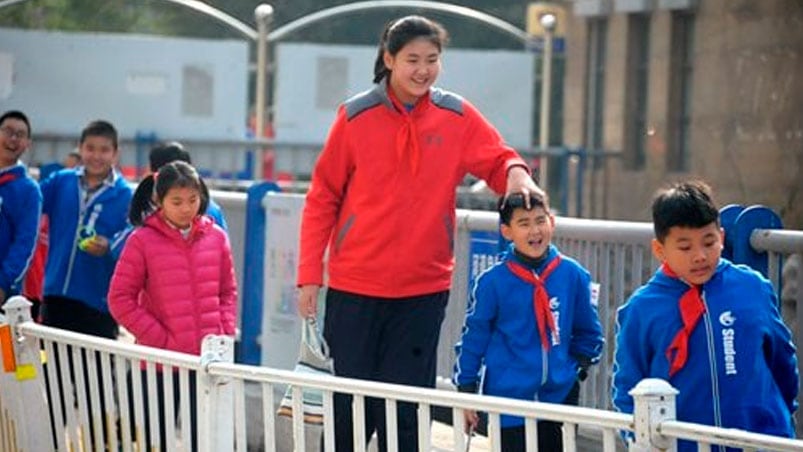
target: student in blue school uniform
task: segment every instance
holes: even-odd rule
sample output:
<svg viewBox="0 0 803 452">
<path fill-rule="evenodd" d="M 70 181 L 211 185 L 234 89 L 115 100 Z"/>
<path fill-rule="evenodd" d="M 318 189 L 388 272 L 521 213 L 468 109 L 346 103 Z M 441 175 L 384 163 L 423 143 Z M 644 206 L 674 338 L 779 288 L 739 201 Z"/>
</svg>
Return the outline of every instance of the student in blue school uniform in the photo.
<svg viewBox="0 0 803 452">
<path fill-rule="evenodd" d="M 651 207 L 655 234 L 651 250 L 662 264 L 649 281 L 635 292 L 618 311 L 613 384 L 613 404 L 622 412 L 633 413 L 633 398 L 627 393 L 643 378 L 663 378 L 679 391 L 676 401 L 677 420 L 788 437 L 794 437 L 792 415 L 797 407 L 798 379 L 797 362 L 790 332 L 781 319 L 777 308 L 778 300 L 771 283 L 758 273 L 743 265 L 735 265 L 721 257 L 724 235 L 710 189 L 704 182 L 692 181 L 675 184 L 657 194 Z M 680 440 L 678 451 L 697 451 L 696 444 Z"/>
<path fill-rule="evenodd" d="M 118 326 L 109 312 L 106 296 L 115 264 L 110 252 L 110 238 L 125 228 L 132 189 L 114 167 L 118 157 L 118 134 L 113 125 L 107 121 L 97 120 L 88 124 L 80 134 L 79 151 L 82 163 L 77 168 L 60 170 L 40 183 L 43 197 L 43 213 L 48 215 L 50 223 L 48 259 L 45 268 L 44 303 L 42 310 L 42 321 L 46 325 L 107 338 L 117 338 Z"/>
<path fill-rule="evenodd" d="M 471 293 L 461 340 L 456 346 L 457 356 L 453 378 L 460 392 L 475 392 L 524 400 L 573 405 L 579 403 L 579 384 L 587 374 L 587 368 L 598 361 L 604 341 L 596 307 L 596 290 L 589 274 L 578 262 L 562 254 L 551 242 L 556 222 L 545 197 L 531 194 L 528 208 L 523 195 L 515 194 L 499 200 L 502 237 L 512 242 L 500 261 L 478 276 Z M 524 419 L 504 414 L 501 418 L 501 450 L 517 452 L 526 450 Z M 562 450 L 561 423 L 548 421 L 538 421 L 538 449 L 547 451 Z M 480 421 L 476 412 L 466 411 L 467 426 L 476 428 Z"/>
<path fill-rule="evenodd" d="M 29 119 L 22 111 L 11 110 L 0 115 L 0 306 L 10 296 L 18 294 L 21 290 L 22 283 L 33 256 L 36 243 L 41 207 L 41 194 L 35 181 L 28 176 L 27 168 L 18 160 L 30 145 L 31 130 Z"/>
</svg>

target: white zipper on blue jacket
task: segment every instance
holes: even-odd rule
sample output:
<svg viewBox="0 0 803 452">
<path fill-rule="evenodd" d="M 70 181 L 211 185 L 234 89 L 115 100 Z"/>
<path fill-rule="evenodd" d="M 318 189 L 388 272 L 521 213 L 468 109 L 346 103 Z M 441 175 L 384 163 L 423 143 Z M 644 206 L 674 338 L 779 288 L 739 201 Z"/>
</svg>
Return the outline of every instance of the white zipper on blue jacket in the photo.
<svg viewBox="0 0 803 452">
<path fill-rule="evenodd" d="M 548 352 L 550 345 L 549 343 L 547 344 L 541 344 L 542 350 L 542 371 L 541 388 L 547 383 L 549 366 L 548 363 Z M 547 335 L 547 341 L 551 341 L 550 336 L 555 333 L 551 330 Z M 532 272 L 536 278 L 541 278 L 534 269 Z M 536 320 L 536 330 L 538 329 Z M 535 337 L 540 337 L 537 333 Z M 548 325 L 544 325 L 545 329 Z M 535 332 L 538 333 L 538 331 Z"/>
<path fill-rule="evenodd" d="M 100 183 L 104 185 L 95 192 L 85 203 L 82 196 L 84 191 L 81 185 L 80 177 L 79 176 L 77 193 L 79 200 L 79 214 L 69 261 L 64 283 L 62 290 L 62 295 L 66 295 L 68 290 L 75 259 L 78 242 L 80 238 L 81 231 L 88 208 L 99 196 L 110 187 L 103 182 Z M 99 215 L 101 206 L 96 206 L 93 211 L 95 221 Z M 94 220 L 91 227 L 94 229 Z"/>
<path fill-rule="evenodd" d="M 701 290 L 701 299 L 705 307 L 704 319 L 706 331 L 706 339 L 709 362 L 709 369 L 712 385 L 712 405 L 714 416 L 714 421 L 716 427 L 722 427 L 721 409 L 719 401 L 720 399 L 720 394 L 718 376 L 718 371 L 716 361 L 716 355 L 713 328 L 711 321 L 710 313 L 705 296 L 705 292 Z M 712 450 L 720 451 L 722 449 L 718 446 L 713 446 Z"/>
</svg>

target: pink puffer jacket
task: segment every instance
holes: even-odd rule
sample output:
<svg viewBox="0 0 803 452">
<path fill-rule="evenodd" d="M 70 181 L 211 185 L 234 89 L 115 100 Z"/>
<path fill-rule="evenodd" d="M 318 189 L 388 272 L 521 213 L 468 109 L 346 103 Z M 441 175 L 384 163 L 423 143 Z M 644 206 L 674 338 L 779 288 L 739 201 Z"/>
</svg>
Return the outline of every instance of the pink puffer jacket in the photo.
<svg viewBox="0 0 803 452">
<path fill-rule="evenodd" d="M 135 336 L 138 344 L 199 355 L 202 338 L 210 334 L 235 335 L 237 289 L 230 246 L 225 232 L 213 223 L 209 217 L 199 216 L 194 220 L 189 237 L 185 240 L 179 231 L 167 224 L 158 211 L 146 219 L 143 227 L 137 228 L 128 239 L 115 269 L 108 296 L 109 308 L 114 318 Z"/>
</svg>

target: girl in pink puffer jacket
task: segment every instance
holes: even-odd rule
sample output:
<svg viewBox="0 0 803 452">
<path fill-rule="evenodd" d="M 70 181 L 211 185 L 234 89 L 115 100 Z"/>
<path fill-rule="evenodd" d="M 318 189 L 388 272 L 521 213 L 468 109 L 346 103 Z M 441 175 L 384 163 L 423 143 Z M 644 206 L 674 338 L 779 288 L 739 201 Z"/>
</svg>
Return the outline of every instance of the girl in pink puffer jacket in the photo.
<svg viewBox="0 0 803 452">
<path fill-rule="evenodd" d="M 147 177 L 139 185 L 132 200 L 129 219 L 136 228 L 127 241 L 115 269 L 108 295 L 109 308 L 116 321 L 134 335 L 138 344 L 199 355 L 202 338 L 208 335 L 235 335 L 237 289 L 230 246 L 226 233 L 204 214 L 209 198 L 208 190 L 193 167 L 183 162 L 176 161 L 163 166 L 159 172 Z M 158 383 L 160 417 L 163 417 L 163 382 L 160 376 Z M 174 378 L 174 395 L 178 396 L 178 379 Z M 165 446 L 165 432 L 161 431 L 161 447 Z M 193 374 L 190 382 L 194 387 L 195 379 Z M 156 205 L 156 211 L 152 213 L 152 204 Z M 190 394 L 194 395 L 195 389 L 191 387 Z M 159 423 L 164 430 L 164 419 Z"/>
</svg>

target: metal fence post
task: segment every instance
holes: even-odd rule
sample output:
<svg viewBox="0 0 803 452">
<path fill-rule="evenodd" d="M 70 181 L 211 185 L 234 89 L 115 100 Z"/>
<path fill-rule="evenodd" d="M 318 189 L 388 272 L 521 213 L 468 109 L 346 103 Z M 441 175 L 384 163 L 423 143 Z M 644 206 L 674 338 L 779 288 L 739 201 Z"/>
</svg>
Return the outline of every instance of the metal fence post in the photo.
<svg viewBox="0 0 803 452">
<path fill-rule="evenodd" d="M 234 355 L 234 339 L 229 336 L 221 336 L 211 335 L 204 338 L 200 355 L 201 369 L 197 375 L 198 443 L 200 452 L 221 452 L 234 451 L 234 427 L 235 419 L 233 387 L 228 380 L 211 375 L 208 370 L 210 364 L 222 362 L 232 363 Z M 241 418 L 238 422 L 245 422 Z"/>
<path fill-rule="evenodd" d="M 676 451 L 676 440 L 661 435 L 658 428 L 663 420 L 674 420 L 676 416 L 675 401 L 678 391 L 667 382 L 661 379 L 649 378 L 639 382 L 629 393 L 634 399 L 634 415 L 635 437 L 633 442 L 629 444 L 629 452 L 661 451 Z"/>
<path fill-rule="evenodd" d="M 0 382 L 4 387 L 2 393 L 8 397 L 4 397 L 4 402 L 9 404 L 8 408 L 17 413 L 11 417 L 17 434 L 16 443 L 18 450 L 48 450 L 53 448 L 49 431 L 41 427 L 48 424 L 49 415 L 45 398 L 45 387 L 38 341 L 28 339 L 18 330 L 21 324 L 32 321 L 30 309 L 33 304 L 21 296 L 13 296 L 3 305 L 9 330 L 3 336 L 3 340 L 11 343 L 3 343 L 3 374 Z M 13 349 L 13 356 L 4 356 L 9 349 Z"/>
</svg>

